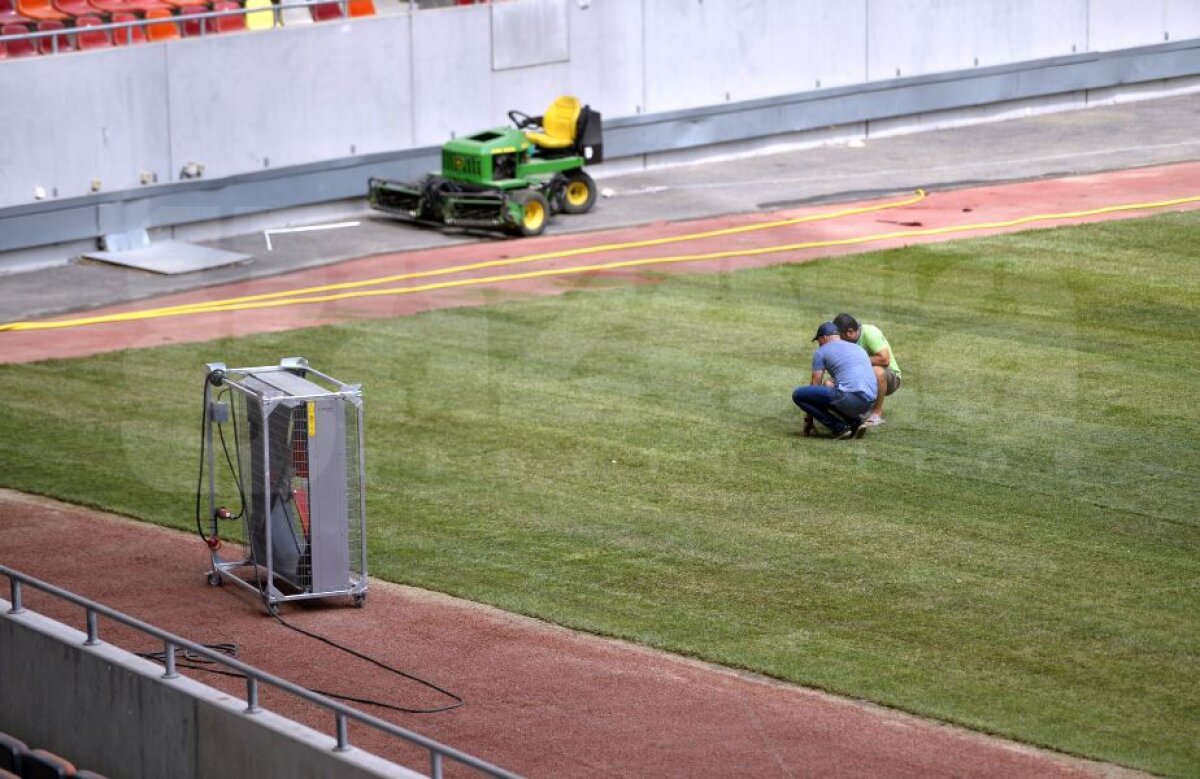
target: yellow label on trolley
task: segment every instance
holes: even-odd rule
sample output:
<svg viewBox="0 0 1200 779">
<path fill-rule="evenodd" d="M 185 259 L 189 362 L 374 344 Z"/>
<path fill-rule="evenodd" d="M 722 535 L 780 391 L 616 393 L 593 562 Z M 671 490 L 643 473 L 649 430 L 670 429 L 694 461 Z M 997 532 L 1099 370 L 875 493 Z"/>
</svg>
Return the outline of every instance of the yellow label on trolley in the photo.
<svg viewBox="0 0 1200 779">
<path fill-rule="evenodd" d="M 313 401 L 306 402 L 307 414 L 307 427 L 308 437 L 313 437 L 316 433 L 316 412 L 315 405 Z"/>
</svg>

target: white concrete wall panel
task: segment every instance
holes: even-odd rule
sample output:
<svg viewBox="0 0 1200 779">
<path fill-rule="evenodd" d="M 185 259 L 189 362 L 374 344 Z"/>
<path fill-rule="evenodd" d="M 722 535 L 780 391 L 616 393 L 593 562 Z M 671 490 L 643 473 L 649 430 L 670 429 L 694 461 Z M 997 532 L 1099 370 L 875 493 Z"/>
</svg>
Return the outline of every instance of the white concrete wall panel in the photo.
<svg viewBox="0 0 1200 779">
<path fill-rule="evenodd" d="M 493 84 L 490 9 L 486 6 L 463 6 L 420 11 L 411 15 L 413 56 L 412 94 L 413 98 L 413 139 L 416 146 L 435 145 L 454 135 L 461 135 L 482 128 L 504 123 L 504 111 L 497 113 L 493 105 Z"/>
<path fill-rule="evenodd" d="M 1104 51 L 1141 46 L 1163 42 L 1166 28 L 1166 0 L 1143 0 L 1136 2 L 1129 0 L 1089 0 L 1089 51 Z M 1195 0 L 1186 5 L 1197 5 Z"/>
<path fill-rule="evenodd" d="M 984 0 L 869 0 L 867 14 L 867 42 L 868 80 L 877 80 L 947 71 L 972 67 L 976 51 L 975 17 Z"/>
<path fill-rule="evenodd" d="M 492 27 L 491 33 L 493 69 L 500 70 L 567 61 L 570 57 L 568 19 L 566 0 L 524 0 L 518 3 L 497 3 L 490 6 Z"/>
<path fill-rule="evenodd" d="M 1164 23 L 1164 30 L 1170 40 L 1183 40 L 1200 38 L 1200 3 L 1195 0 L 1165 0 Z"/>
<path fill-rule="evenodd" d="M 644 71 L 642 13 L 643 3 L 651 0 L 593 0 L 586 4 L 572 3 L 570 7 L 571 59 L 567 84 L 570 91 L 608 117 L 631 116 L 642 113 L 644 104 L 643 75 Z"/>
<path fill-rule="evenodd" d="M 1033 0 L 869 0 L 867 9 L 869 78 L 876 80 L 1019 62 L 1024 60 L 1063 55 L 1086 50 L 1088 0 L 1060 0 L 1050 3 Z"/>
<path fill-rule="evenodd" d="M 169 131 L 164 49 L 150 46 L 99 51 L 89 55 L 67 55 L 0 62 L 0 162 L 0 206 L 35 202 L 35 188 L 43 189 L 47 198 L 83 196 L 92 192 L 92 180 L 99 182 L 101 192 L 139 188 L 143 172 L 169 181 Z"/>
<path fill-rule="evenodd" d="M 603 47 L 606 32 L 622 32 L 628 23 L 615 14 L 603 11 L 599 21 L 610 26 L 584 35 L 582 49 L 590 49 L 590 58 L 577 54 L 573 39 L 569 44 L 572 54 L 568 60 L 540 61 L 520 67 L 510 66 L 514 56 L 511 52 L 497 58 L 494 16 L 501 6 L 480 5 L 424 11 L 413 15 L 414 65 L 415 145 L 439 145 L 447 139 L 490 127 L 509 125 L 507 112 L 515 109 L 530 115 L 540 115 L 557 96 L 571 93 L 609 115 L 636 112 L 640 74 L 632 89 L 627 81 L 618 86 L 610 80 L 595 77 L 604 70 L 607 54 Z M 586 29 L 597 17 L 592 9 L 569 8 L 556 0 L 547 7 L 567 12 L 564 30 L 569 33 L 577 26 Z M 615 108 L 608 108 L 606 90 L 621 97 Z M 499 70 L 495 66 L 499 60 L 508 64 Z M 632 69 L 627 65 L 621 72 L 629 73 Z"/>
<path fill-rule="evenodd" d="M 738 57 L 734 71 L 733 99 L 750 99 L 860 83 L 866 79 L 866 18 L 867 0 L 767 0 L 767 2 L 741 2 L 735 18 Z"/>
<path fill-rule="evenodd" d="M 645 4 L 645 54 L 646 110 L 653 112 L 752 99 L 818 88 L 856 83 L 864 79 L 865 0 L 664 0 Z"/>
<path fill-rule="evenodd" d="M 737 36 L 731 33 L 735 30 L 735 0 L 646 0 L 644 7 L 646 112 L 669 111 L 697 105 L 724 103 L 734 81 L 729 72 L 739 67 Z"/>
<path fill-rule="evenodd" d="M 203 41 L 205 45 L 180 45 L 169 48 L 172 153 L 177 166 L 192 161 L 205 165 L 205 179 L 412 146 L 409 63 L 405 18 L 381 18 L 344 23 L 317 25 L 265 34 L 238 34 Z"/>
<path fill-rule="evenodd" d="M 1043 0 L 976 0 L 982 6 L 973 18 L 974 27 L 973 34 L 979 66 L 1006 64 L 1041 58 L 1069 55 L 1087 50 L 1088 0 L 1056 0 L 1050 3 Z"/>
</svg>

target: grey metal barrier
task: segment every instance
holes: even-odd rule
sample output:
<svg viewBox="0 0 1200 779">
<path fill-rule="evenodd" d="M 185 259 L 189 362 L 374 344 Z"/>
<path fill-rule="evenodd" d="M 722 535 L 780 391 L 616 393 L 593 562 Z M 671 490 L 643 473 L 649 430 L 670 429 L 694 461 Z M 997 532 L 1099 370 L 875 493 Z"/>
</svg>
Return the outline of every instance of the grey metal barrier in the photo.
<svg viewBox="0 0 1200 779">
<path fill-rule="evenodd" d="M 259 706 L 259 684 L 266 684 L 330 711 L 334 716 L 335 752 L 349 751 L 348 722 L 353 720 L 427 750 L 430 757 L 430 778 L 442 779 L 444 760 L 450 760 L 474 769 L 485 775 L 505 779 L 521 779 L 516 774 L 414 732 L 352 708 L 322 695 L 231 658 L 221 653 L 140 621 L 120 612 L 0 564 L 0 573 L 9 579 L 11 593 L 9 615 L 24 612 L 22 587 L 26 585 L 81 607 L 85 610 L 86 634 L 85 647 L 100 644 L 98 619 L 101 615 L 162 641 L 165 666 L 163 679 L 179 678 L 175 658 L 176 650 L 180 649 L 226 667 L 244 677 L 246 681 L 245 714 L 252 715 L 264 710 Z"/>
</svg>

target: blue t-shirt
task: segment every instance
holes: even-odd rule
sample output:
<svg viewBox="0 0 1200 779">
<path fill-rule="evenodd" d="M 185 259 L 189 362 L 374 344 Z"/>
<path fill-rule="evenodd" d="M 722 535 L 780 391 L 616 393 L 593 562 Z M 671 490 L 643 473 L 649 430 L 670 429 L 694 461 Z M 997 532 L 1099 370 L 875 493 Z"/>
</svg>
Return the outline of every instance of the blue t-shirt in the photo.
<svg viewBox="0 0 1200 779">
<path fill-rule="evenodd" d="M 824 370 L 832 376 L 838 390 L 861 395 L 869 401 L 874 401 L 877 395 L 877 380 L 869 358 L 864 350 L 854 343 L 838 340 L 833 340 L 818 348 L 813 354 L 812 367 L 813 372 Z"/>
</svg>

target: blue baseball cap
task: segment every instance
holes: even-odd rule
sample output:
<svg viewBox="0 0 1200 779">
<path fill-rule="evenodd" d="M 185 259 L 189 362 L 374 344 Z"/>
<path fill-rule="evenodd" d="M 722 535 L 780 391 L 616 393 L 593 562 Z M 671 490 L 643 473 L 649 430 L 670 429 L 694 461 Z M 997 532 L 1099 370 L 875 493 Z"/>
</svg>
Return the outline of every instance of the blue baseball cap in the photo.
<svg viewBox="0 0 1200 779">
<path fill-rule="evenodd" d="M 836 325 L 832 322 L 823 322 L 818 328 L 815 337 L 811 340 L 817 341 L 820 337 L 834 335 L 838 335 L 839 331 Z"/>
</svg>

